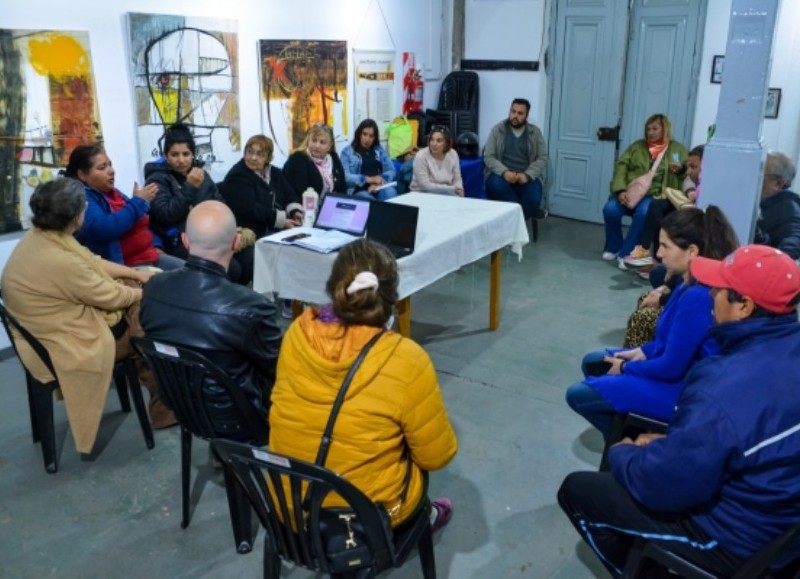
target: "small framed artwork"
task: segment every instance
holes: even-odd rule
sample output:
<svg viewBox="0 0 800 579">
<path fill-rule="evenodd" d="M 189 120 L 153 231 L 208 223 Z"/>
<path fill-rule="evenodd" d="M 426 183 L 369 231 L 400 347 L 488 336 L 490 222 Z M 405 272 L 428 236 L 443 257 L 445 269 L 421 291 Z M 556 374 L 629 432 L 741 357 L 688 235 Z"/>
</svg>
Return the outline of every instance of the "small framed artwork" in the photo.
<svg viewBox="0 0 800 579">
<path fill-rule="evenodd" d="M 778 118 L 781 96 L 781 88 L 769 88 L 767 94 L 765 105 L 765 109 L 764 118 L 774 119 Z"/>
<path fill-rule="evenodd" d="M 722 79 L 723 70 L 725 55 L 715 55 L 713 59 L 710 82 L 716 84 L 720 84 Z"/>
</svg>

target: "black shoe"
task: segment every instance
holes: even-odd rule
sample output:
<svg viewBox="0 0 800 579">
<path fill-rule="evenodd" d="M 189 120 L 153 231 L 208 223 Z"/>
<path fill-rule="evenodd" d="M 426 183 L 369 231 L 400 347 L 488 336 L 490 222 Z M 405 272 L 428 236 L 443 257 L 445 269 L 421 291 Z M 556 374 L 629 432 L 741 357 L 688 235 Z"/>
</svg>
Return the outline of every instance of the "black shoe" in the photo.
<svg viewBox="0 0 800 579">
<path fill-rule="evenodd" d="M 549 214 L 549 213 L 546 209 L 538 208 L 535 214 L 534 219 L 539 220 L 543 220 L 547 218 Z"/>
</svg>

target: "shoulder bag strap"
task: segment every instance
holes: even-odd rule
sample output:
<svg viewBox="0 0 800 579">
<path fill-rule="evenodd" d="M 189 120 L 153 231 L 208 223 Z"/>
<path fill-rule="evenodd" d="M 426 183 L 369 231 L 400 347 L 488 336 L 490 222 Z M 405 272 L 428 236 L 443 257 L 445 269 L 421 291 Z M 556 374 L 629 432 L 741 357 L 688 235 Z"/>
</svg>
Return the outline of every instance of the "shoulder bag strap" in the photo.
<svg viewBox="0 0 800 579">
<path fill-rule="evenodd" d="M 332 431 L 347 390 L 348 389 L 353 377 L 369 351 L 385 332 L 385 330 L 381 330 L 363 347 L 358 356 L 349 370 L 341 386 L 333 405 L 322 437 L 321 442 L 315 462 L 319 466 L 324 466 L 332 438 Z"/>
</svg>

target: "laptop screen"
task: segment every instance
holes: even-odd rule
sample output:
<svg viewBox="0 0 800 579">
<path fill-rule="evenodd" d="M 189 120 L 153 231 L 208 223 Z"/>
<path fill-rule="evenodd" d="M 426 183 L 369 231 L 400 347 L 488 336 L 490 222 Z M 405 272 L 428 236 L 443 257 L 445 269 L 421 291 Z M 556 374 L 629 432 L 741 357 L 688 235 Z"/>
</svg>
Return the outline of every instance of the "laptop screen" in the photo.
<svg viewBox="0 0 800 579">
<path fill-rule="evenodd" d="M 333 229 L 357 236 L 363 236 L 366 228 L 370 205 L 370 201 L 346 196 L 328 194 L 323 197 L 322 203 L 318 211 L 314 227 L 325 229 Z"/>
<path fill-rule="evenodd" d="M 415 246 L 419 207 L 395 203 L 374 201 L 371 206 L 367 234 L 368 239 L 390 246 L 407 249 L 413 252 Z"/>
</svg>

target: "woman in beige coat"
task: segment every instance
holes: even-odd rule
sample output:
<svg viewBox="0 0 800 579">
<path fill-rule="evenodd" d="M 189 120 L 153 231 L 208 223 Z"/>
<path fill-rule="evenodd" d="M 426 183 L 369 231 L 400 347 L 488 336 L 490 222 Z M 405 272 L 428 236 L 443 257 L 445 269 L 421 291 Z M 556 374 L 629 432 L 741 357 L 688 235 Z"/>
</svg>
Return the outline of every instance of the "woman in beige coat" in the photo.
<svg viewBox="0 0 800 579">
<path fill-rule="evenodd" d="M 23 236 L 14 249 L 2 273 L 2 292 L 6 308 L 48 351 L 58 375 L 70 425 L 78 452 L 90 453 L 94 444 L 109 387 L 115 360 L 133 355 L 129 340 L 132 335 L 142 335 L 138 322 L 138 308 L 142 292 L 140 286 L 151 274 L 101 259 L 77 242 L 73 235 L 83 222 L 86 200 L 82 185 L 75 180 L 64 178 L 41 184 L 30 199 L 34 227 Z M 162 428 L 175 424 L 174 416 L 158 399 L 152 376 L 143 363 L 138 363 L 140 377 L 151 392 L 150 413 L 155 428 Z M 14 337 L 25 365 L 38 381 L 47 382 L 53 378 L 21 336 Z M 126 286 L 118 280 L 128 280 L 134 287 Z"/>
</svg>

